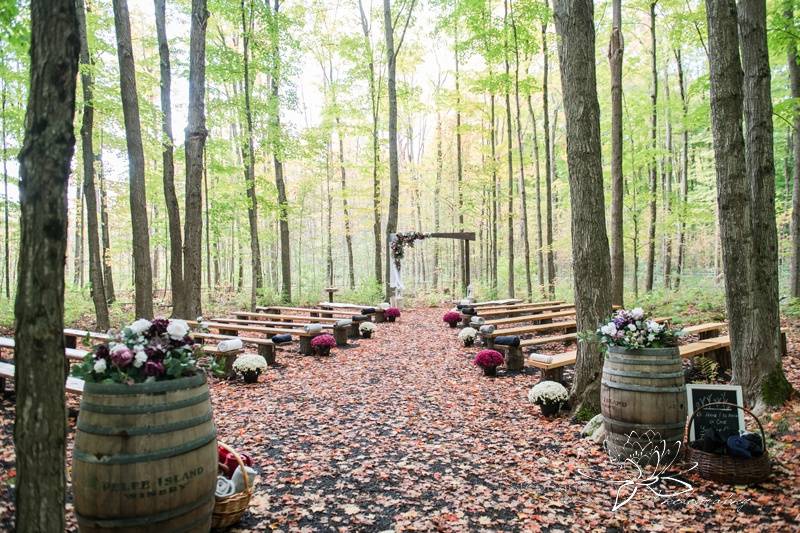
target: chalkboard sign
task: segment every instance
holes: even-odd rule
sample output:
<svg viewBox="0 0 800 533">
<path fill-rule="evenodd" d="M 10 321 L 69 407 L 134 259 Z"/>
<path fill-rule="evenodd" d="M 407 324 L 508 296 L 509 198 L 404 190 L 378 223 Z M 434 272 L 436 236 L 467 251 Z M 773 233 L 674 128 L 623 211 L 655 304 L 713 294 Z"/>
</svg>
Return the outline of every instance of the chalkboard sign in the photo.
<svg viewBox="0 0 800 533">
<path fill-rule="evenodd" d="M 702 410 L 698 413 L 689 429 L 689 440 L 693 441 L 702 436 L 707 429 L 715 429 L 724 438 L 733 435 L 737 435 L 745 429 L 744 422 L 744 412 L 732 406 L 717 405 Z M 725 402 L 736 405 L 743 405 L 741 386 L 700 384 L 686 384 L 688 400 L 689 417 L 697 410 L 706 405 L 717 402 Z"/>
</svg>

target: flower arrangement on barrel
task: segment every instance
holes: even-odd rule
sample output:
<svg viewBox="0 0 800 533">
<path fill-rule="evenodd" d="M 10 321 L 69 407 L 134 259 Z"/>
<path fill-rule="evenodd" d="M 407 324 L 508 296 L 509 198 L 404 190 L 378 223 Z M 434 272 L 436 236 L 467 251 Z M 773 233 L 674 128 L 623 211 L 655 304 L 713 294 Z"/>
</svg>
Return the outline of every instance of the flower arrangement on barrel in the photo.
<svg viewBox="0 0 800 533">
<path fill-rule="evenodd" d="M 333 336 L 329 334 L 324 334 L 314 337 L 311 341 L 311 345 L 317 355 L 324 356 L 330 355 L 330 349 L 336 346 L 336 342 Z"/>
<path fill-rule="evenodd" d="M 461 315 L 458 311 L 450 310 L 444 314 L 443 319 L 442 317 L 443 322 L 447 323 L 451 328 L 455 328 L 458 323 L 461 319 Z"/>
<path fill-rule="evenodd" d="M 158 318 L 151 321 L 142 318 L 124 328 L 107 343 L 98 345 L 85 357 L 81 363 L 73 366 L 72 374 L 88 382 L 109 382 L 129 384 L 175 379 L 196 374 L 198 371 L 194 340 L 189 336 L 190 328 L 185 320 Z"/>
<path fill-rule="evenodd" d="M 267 369 L 267 364 L 266 360 L 263 356 L 256 354 L 242 354 L 233 362 L 233 369 L 243 377 L 245 383 L 256 383 L 260 374 Z"/>
<path fill-rule="evenodd" d="M 465 347 L 473 346 L 474 342 L 477 336 L 478 331 L 471 327 L 466 327 L 459 332 L 458 337 L 461 341 Z"/>
<path fill-rule="evenodd" d="M 540 406 L 541 411 L 544 416 L 553 416 L 557 414 L 563 404 L 567 402 L 569 395 L 567 389 L 560 383 L 553 381 L 541 381 L 529 390 L 528 399 L 530 403 Z"/>
<path fill-rule="evenodd" d="M 424 239 L 428 236 L 420 232 L 403 232 L 395 234 L 395 239 L 391 241 L 390 245 L 391 251 L 395 266 L 400 270 L 401 261 L 404 256 L 404 248 L 407 246 L 414 246 L 415 241 Z"/>
<path fill-rule="evenodd" d="M 367 339 L 371 338 L 376 328 L 375 324 L 371 322 L 362 322 L 359 326 L 359 330 L 361 337 Z"/>
<path fill-rule="evenodd" d="M 681 334 L 680 330 L 669 328 L 647 317 L 642 308 L 635 308 L 631 310 L 621 309 L 615 312 L 607 322 L 598 328 L 596 334 L 598 339 L 606 346 L 617 346 L 631 350 L 646 348 L 660 348 L 677 346 Z"/>
<path fill-rule="evenodd" d="M 390 307 L 384 310 L 384 314 L 385 318 L 390 322 L 395 322 L 396 319 L 400 317 L 400 312 L 399 308 L 395 307 Z"/>
<path fill-rule="evenodd" d="M 497 367 L 504 363 L 504 358 L 502 354 L 496 350 L 486 349 L 477 353 L 473 362 L 477 366 L 483 369 L 485 376 L 495 376 L 496 374 Z"/>
</svg>

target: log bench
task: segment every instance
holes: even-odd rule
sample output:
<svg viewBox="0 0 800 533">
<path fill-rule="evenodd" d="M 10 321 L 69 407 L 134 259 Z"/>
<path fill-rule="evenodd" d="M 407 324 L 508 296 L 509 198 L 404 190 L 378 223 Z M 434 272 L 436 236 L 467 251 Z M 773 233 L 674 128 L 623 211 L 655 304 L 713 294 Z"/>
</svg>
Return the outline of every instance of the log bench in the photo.
<svg viewBox="0 0 800 533">
<path fill-rule="evenodd" d="M 505 309 L 501 309 L 486 311 L 480 309 L 476 309 L 477 314 L 475 315 L 485 319 L 487 321 L 491 321 L 503 318 L 522 316 L 529 315 L 566 310 L 574 307 L 574 305 L 560 304 L 556 306 L 548 306 L 544 307 L 538 306 L 530 306 Z"/>
<path fill-rule="evenodd" d="M 371 315 L 376 323 L 381 323 L 385 322 L 385 310 L 377 306 L 362 305 L 333 302 L 319 302 L 318 307 L 328 310 L 349 311 L 353 311 L 352 315 L 358 314 L 366 316 L 370 316 Z M 374 311 L 370 313 L 362 313 L 366 309 L 374 309 Z"/>
<path fill-rule="evenodd" d="M 541 323 L 550 322 L 555 318 L 563 318 L 576 316 L 574 308 L 570 310 L 551 311 L 506 318 L 498 319 L 484 322 L 484 325 L 493 325 L 498 328 L 512 324 L 527 323 Z"/>
<path fill-rule="evenodd" d="M 344 310 L 340 310 L 313 308 L 300 307 L 278 306 L 256 306 L 255 311 L 268 314 L 283 314 L 287 313 L 292 315 L 307 314 L 312 317 L 332 318 L 336 317 L 345 318 L 350 318 L 354 313 Z"/>
<path fill-rule="evenodd" d="M 205 328 L 217 331 L 221 335 L 238 337 L 240 331 L 258 333 L 263 334 L 265 337 L 270 338 L 279 334 L 288 334 L 299 339 L 300 352 L 304 355 L 309 355 L 312 353 L 311 340 L 322 333 L 311 333 L 296 329 L 288 328 L 269 327 L 247 324 L 226 323 L 212 322 L 203 322 L 202 324 Z M 193 327 L 197 327 L 201 325 L 196 321 L 188 321 L 188 324 Z"/>
<path fill-rule="evenodd" d="M 71 362 L 82 361 L 89 352 L 73 348 L 65 348 L 65 376 L 67 376 L 67 390 L 74 393 L 81 394 L 83 389 L 83 381 L 69 376 L 69 368 Z M 0 362 L 1 369 L 0 370 L 0 392 L 5 392 L 6 379 L 13 379 L 14 375 L 14 364 L 6 362 Z M 11 350 L 15 350 L 15 339 L 8 337 L 0 337 L 0 348 Z"/>
<path fill-rule="evenodd" d="M 275 320 L 263 320 L 216 317 L 210 321 L 221 323 L 253 325 L 262 325 L 270 327 L 286 328 L 294 330 L 303 328 L 314 323 L 317 319 L 313 321 L 309 321 L 309 317 L 304 317 L 307 322 L 286 322 Z M 352 324 L 347 326 L 338 326 L 339 319 L 327 319 L 333 322 L 319 322 L 323 329 L 331 330 L 338 346 L 345 346 L 348 344 L 347 340 L 353 329 Z"/>
<path fill-rule="evenodd" d="M 15 367 L 13 364 L 5 362 L 0 362 L 0 392 L 5 392 L 6 380 L 9 379 L 13 379 L 15 374 Z M 66 392 L 78 395 L 82 395 L 84 384 L 84 380 L 69 376 L 66 380 L 65 386 Z"/>
<path fill-rule="evenodd" d="M 495 344 L 494 339 L 499 336 L 517 336 L 527 334 L 535 335 L 544 332 L 564 330 L 570 331 L 576 329 L 576 320 L 567 320 L 543 324 L 539 324 L 496 330 L 491 333 L 482 335 L 482 339 L 485 346 L 490 349 L 494 349 Z"/>
<path fill-rule="evenodd" d="M 523 304 L 523 300 L 519 298 L 510 298 L 508 299 L 504 299 L 487 301 L 471 303 L 470 306 L 477 307 L 508 306 L 512 305 Z M 457 305 L 461 304 L 461 300 L 456 300 L 452 302 L 452 305 Z"/>
</svg>

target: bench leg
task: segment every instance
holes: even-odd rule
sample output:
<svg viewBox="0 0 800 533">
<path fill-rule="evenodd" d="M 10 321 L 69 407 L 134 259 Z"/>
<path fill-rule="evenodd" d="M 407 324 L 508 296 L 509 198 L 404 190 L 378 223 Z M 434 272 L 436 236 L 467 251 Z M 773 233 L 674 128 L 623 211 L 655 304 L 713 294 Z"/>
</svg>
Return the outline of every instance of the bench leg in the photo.
<svg viewBox="0 0 800 533">
<path fill-rule="evenodd" d="M 348 343 L 348 333 L 350 329 L 350 326 L 340 327 L 336 326 L 333 331 L 336 342 L 338 346 L 346 346 Z"/>
<path fill-rule="evenodd" d="M 542 370 L 542 380 L 555 381 L 563 384 L 564 378 L 564 367 L 559 367 L 552 369 L 546 370 Z"/>
<path fill-rule="evenodd" d="M 487 336 L 483 336 L 482 338 L 482 342 L 484 346 L 488 349 L 494 349 L 494 341 L 493 337 Z"/>
<path fill-rule="evenodd" d="M 232 329 L 220 329 L 219 332 L 220 335 L 233 336 L 238 336 L 238 330 Z"/>
<path fill-rule="evenodd" d="M 710 358 L 718 363 L 720 373 L 725 372 L 731 370 L 732 366 L 731 356 L 729 348 L 722 348 L 709 353 L 709 358 Z"/>
<path fill-rule="evenodd" d="M 787 344 L 787 337 L 785 332 L 781 332 L 780 335 L 780 341 L 781 355 L 782 357 L 786 357 L 788 353 Z"/>
<path fill-rule="evenodd" d="M 524 369 L 524 358 L 521 347 L 517 346 L 509 346 L 507 351 L 506 362 L 506 369 L 513 371 L 520 371 Z"/>
<path fill-rule="evenodd" d="M 373 314 L 375 323 L 382 323 L 386 321 L 385 313 L 384 310 L 379 309 Z"/>
<path fill-rule="evenodd" d="M 311 355 L 313 351 L 312 349 L 311 342 L 312 337 L 308 336 L 301 336 L 299 340 L 300 353 L 304 355 Z"/>
<path fill-rule="evenodd" d="M 355 339 L 360 337 L 360 333 L 359 329 L 360 323 L 358 322 L 353 321 L 349 327 L 348 330 L 348 337 L 354 339 Z"/>
<path fill-rule="evenodd" d="M 4 377 L 0 377 L 0 393 L 5 393 L 6 391 L 6 378 Z"/>
<path fill-rule="evenodd" d="M 276 364 L 275 345 L 258 345 L 258 353 L 266 360 L 267 364 L 271 366 Z"/>
</svg>

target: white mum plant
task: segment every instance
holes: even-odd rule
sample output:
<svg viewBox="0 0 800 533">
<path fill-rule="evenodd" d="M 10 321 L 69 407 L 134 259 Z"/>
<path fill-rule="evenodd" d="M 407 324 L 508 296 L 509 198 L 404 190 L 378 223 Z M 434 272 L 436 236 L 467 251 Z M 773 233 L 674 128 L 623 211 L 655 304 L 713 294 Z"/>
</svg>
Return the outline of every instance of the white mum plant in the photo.
<svg viewBox="0 0 800 533">
<path fill-rule="evenodd" d="M 263 356 L 256 354 L 244 354 L 239 356 L 238 356 L 233 365 L 233 368 L 240 373 L 251 372 L 255 372 L 259 373 L 263 371 L 268 367 L 265 359 Z"/>
<path fill-rule="evenodd" d="M 461 330 L 458 335 L 459 340 L 465 342 L 474 341 L 477 336 L 478 331 L 471 327 L 466 327 Z"/>
<path fill-rule="evenodd" d="M 567 400 L 569 396 L 566 388 L 558 382 L 550 381 L 542 381 L 530 389 L 528 396 L 529 402 L 537 405 L 563 402 Z"/>
<path fill-rule="evenodd" d="M 375 324 L 371 322 L 362 322 L 359 326 L 359 330 L 361 333 L 368 332 L 374 332 L 376 328 Z"/>
</svg>

